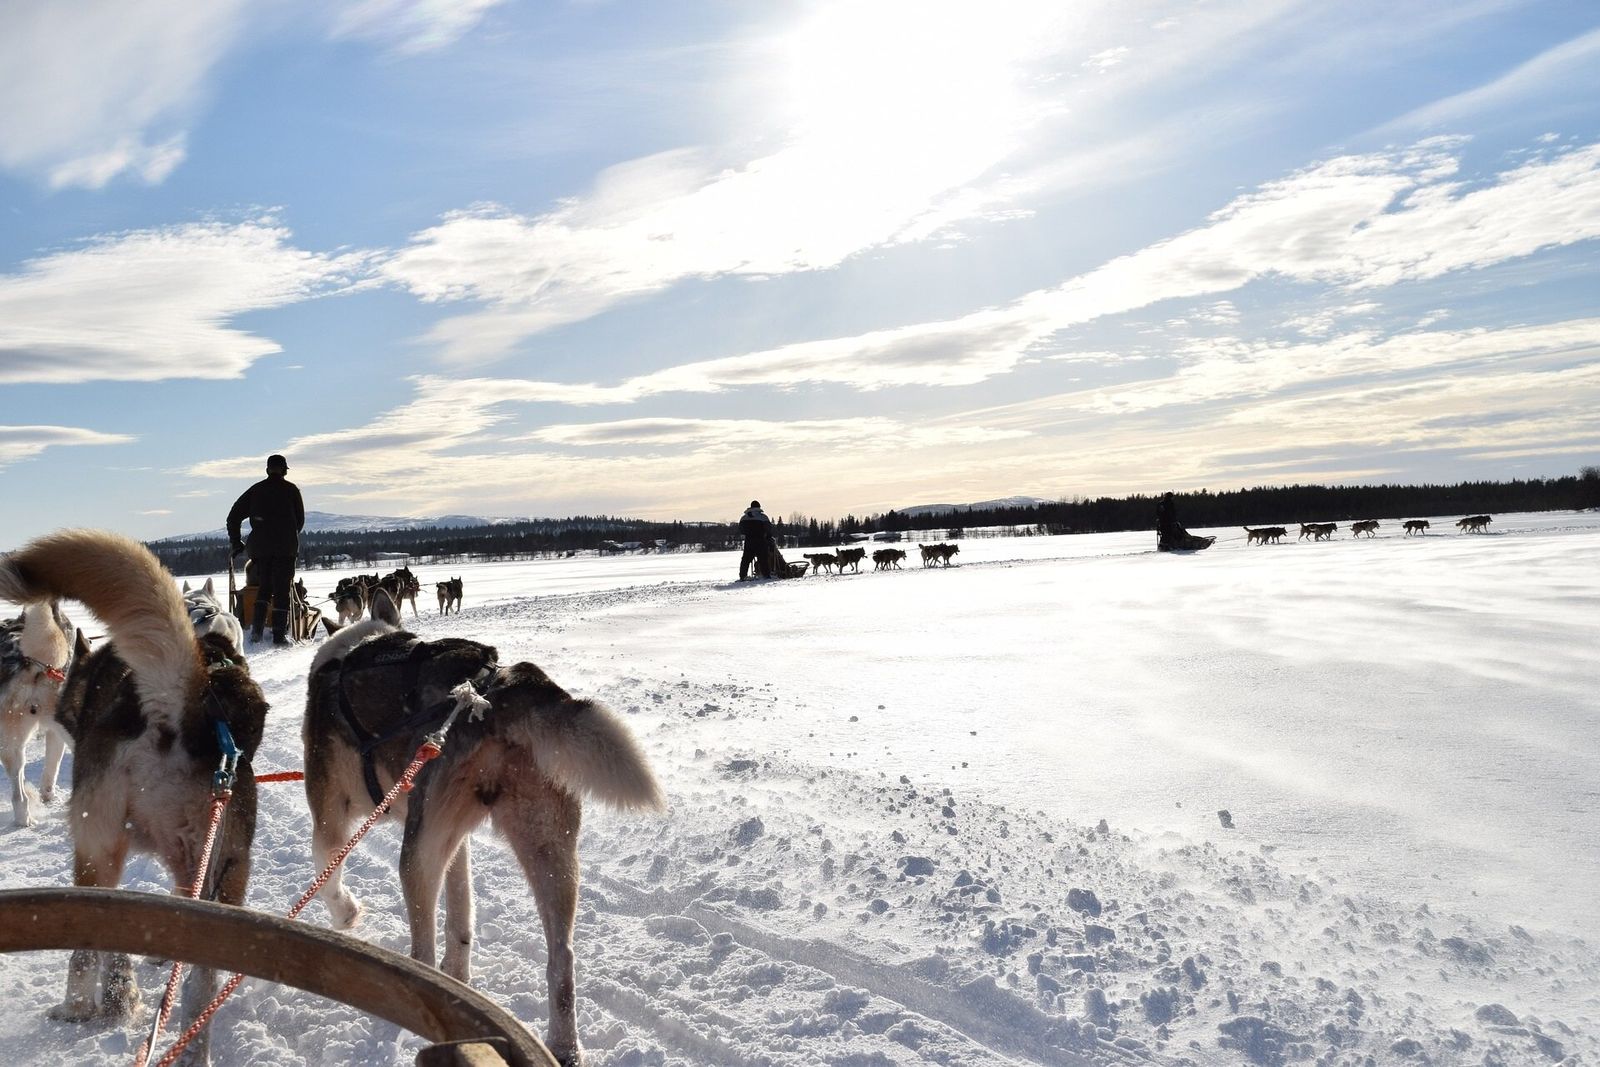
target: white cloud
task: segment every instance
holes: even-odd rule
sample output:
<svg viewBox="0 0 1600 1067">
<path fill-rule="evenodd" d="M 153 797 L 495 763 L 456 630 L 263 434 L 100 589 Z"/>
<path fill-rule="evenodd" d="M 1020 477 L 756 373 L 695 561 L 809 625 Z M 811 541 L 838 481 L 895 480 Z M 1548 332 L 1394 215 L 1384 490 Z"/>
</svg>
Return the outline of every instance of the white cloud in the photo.
<svg viewBox="0 0 1600 1067">
<path fill-rule="evenodd" d="M 1211 216 L 1206 225 L 1113 261 L 1051 289 L 1036 290 L 1006 305 L 952 319 L 790 344 L 767 350 L 668 368 L 611 385 L 522 381 L 515 388 L 528 399 L 571 404 L 626 403 L 658 394 L 828 382 L 866 389 L 911 385 L 964 386 L 1010 371 L 1062 329 L 1178 298 L 1197 298 L 1236 290 L 1268 275 L 1359 291 L 1481 267 L 1600 236 L 1600 146 L 1589 146 L 1516 168 L 1477 188 L 1456 180 L 1455 142 L 1431 140 L 1405 151 L 1342 157 L 1319 164 L 1239 198 Z M 1229 301 L 1219 301 L 1202 313 L 1223 324 L 1238 312 Z"/>
<path fill-rule="evenodd" d="M 1373 301 L 1362 301 L 1321 308 L 1288 318 L 1280 326 L 1292 330 L 1308 337 L 1317 338 L 1327 337 L 1342 320 L 1370 314 L 1380 309 L 1380 304 Z M 1430 325 L 1434 319 L 1418 322 L 1419 327 Z"/>
<path fill-rule="evenodd" d="M 239 223 L 210 222 L 100 236 L 77 248 L 55 252 L 25 263 L 18 272 L 0 276 L 0 382 L 70 383 L 97 380 L 150 381 L 177 378 L 235 378 L 256 360 L 281 350 L 276 342 L 230 327 L 229 322 L 243 313 L 279 307 L 343 290 L 366 268 L 364 254 L 325 255 L 293 248 L 288 230 L 269 216 Z"/>
<path fill-rule="evenodd" d="M 69 3 L 0 3 L 0 167 L 45 178 L 51 185 L 98 188 L 125 172 L 151 184 L 162 181 L 184 157 L 183 128 L 204 92 L 207 76 L 240 36 L 246 5 L 242 0 L 142 0 L 75 0 Z"/>
<path fill-rule="evenodd" d="M 1118 46 L 1103 50 L 1091 56 L 1085 61 L 1084 66 L 1101 71 L 1109 70 L 1122 62 L 1131 50 L 1125 46 Z"/>
<path fill-rule="evenodd" d="M 1364 331 L 1321 341 L 1293 344 L 1263 344 L 1228 339 L 1196 343 L 1189 348 L 1189 360 L 1170 378 L 1092 391 L 1082 398 L 1083 408 L 1109 412 L 1131 412 L 1218 401 L 1275 396 L 1314 383 L 1372 381 L 1409 378 L 1423 372 L 1483 373 L 1485 368 L 1538 357 L 1600 350 L 1600 319 L 1582 319 L 1535 326 L 1407 333 L 1385 338 Z"/>
<path fill-rule="evenodd" d="M 651 418 L 550 426 L 510 440 L 511 444 L 524 441 L 572 447 L 596 447 L 617 446 L 651 449 L 678 447 L 709 448 L 737 451 L 773 447 L 794 448 L 856 446 L 893 442 L 895 448 L 920 447 L 960 442 L 970 444 L 1027 436 L 1027 430 L 996 431 L 977 426 L 922 426 L 884 417 L 865 417 L 848 419 L 792 420 Z"/>
<path fill-rule="evenodd" d="M 106 445 L 130 443 L 136 439 L 128 435 L 111 434 L 80 428 L 43 425 L 0 425 L 0 470 L 10 464 L 33 457 L 52 447 Z"/>
<path fill-rule="evenodd" d="M 376 41 L 401 54 L 416 54 L 447 47 L 472 30 L 490 10 L 502 4 L 506 0 L 351 0 L 335 11 L 332 33 L 335 38 L 358 38 Z"/>
<path fill-rule="evenodd" d="M 1600 90 L 1600 29 L 1595 29 L 1543 52 L 1490 82 L 1414 110 L 1386 124 L 1381 131 L 1439 128 L 1499 110 L 1515 107 L 1526 114 L 1530 101 L 1554 89 L 1559 90 L 1562 100 L 1572 100 L 1581 95 L 1580 85 Z M 1539 139 L 1542 144 L 1556 139 L 1548 134 Z"/>
</svg>

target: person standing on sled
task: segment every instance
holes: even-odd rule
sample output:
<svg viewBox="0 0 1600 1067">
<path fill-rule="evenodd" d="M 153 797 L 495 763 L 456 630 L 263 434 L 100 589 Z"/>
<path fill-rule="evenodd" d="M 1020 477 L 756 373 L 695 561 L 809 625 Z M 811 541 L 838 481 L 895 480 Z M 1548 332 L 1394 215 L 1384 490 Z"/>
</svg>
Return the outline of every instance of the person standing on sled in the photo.
<svg viewBox="0 0 1600 1067">
<path fill-rule="evenodd" d="M 759 501 L 752 500 L 749 508 L 745 510 L 738 525 L 744 537 L 743 553 L 740 564 L 739 581 L 747 580 L 751 563 L 755 562 L 757 575 L 764 578 L 773 578 L 770 565 L 772 550 L 772 524 L 761 508 Z"/>
<path fill-rule="evenodd" d="M 248 488 L 234 504 L 227 517 L 227 528 L 233 556 L 248 550 L 258 588 L 255 601 L 250 639 L 258 642 L 262 639 L 269 606 L 272 610 L 273 644 L 281 646 L 291 644 L 288 634 L 292 586 L 301 530 L 305 520 L 303 500 L 298 487 L 286 478 L 288 464 L 282 455 L 274 454 L 267 459 L 267 477 Z M 241 536 L 241 523 L 247 516 L 252 526 L 247 543 Z"/>
<path fill-rule="evenodd" d="M 1209 547 L 1216 539 L 1191 534 L 1178 522 L 1173 492 L 1166 492 L 1158 502 L 1157 515 L 1158 551 L 1195 551 Z"/>
</svg>

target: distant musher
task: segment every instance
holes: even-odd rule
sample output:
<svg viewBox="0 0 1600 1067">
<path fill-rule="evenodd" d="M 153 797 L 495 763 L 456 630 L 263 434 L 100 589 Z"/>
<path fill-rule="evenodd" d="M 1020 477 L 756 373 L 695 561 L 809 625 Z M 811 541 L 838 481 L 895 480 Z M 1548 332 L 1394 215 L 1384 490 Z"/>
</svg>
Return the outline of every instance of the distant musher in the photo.
<svg viewBox="0 0 1600 1067">
<path fill-rule="evenodd" d="M 1178 522 L 1173 492 L 1166 492 L 1158 502 L 1157 517 L 1158 551 L 1196 551 L 1209 547 L 1215 542 L 1215 537 L 1206 537 L 1191 534 Z"/>
<path fill-rule="evenodd" d="M 268 477 L 252 485 L 235 502 L 226 520 L 232 553 L 235 557 L 248 549 L 253 578 L 258 585 L 251 626 L 250 640 L 258 642 L 262 639 L 270 602 L 274 645 L 290 645 L 289 630 L 290 600 L 300 534 L 305 520 L 303 501 L 298 487 L 286 478 L 288 466 L 284 456 L 275 454 L 268 458 L 266 468 Z M 248 517 L 252 526 L 247 543 L 241 535 L 241 524 Z"/>
<path fill-rule="evenodd" d="M 757 576 L 771 579 L 771 560 L 774 551 L 772 523 L 762 510 L 759 501 L 752 500 L 750 506 L 744 512 L 738 524 L 744 538 L 743 553 L 740 564 L 739 581 L 748 580 L 751 562 L 755 563 Z"/>
</svg>

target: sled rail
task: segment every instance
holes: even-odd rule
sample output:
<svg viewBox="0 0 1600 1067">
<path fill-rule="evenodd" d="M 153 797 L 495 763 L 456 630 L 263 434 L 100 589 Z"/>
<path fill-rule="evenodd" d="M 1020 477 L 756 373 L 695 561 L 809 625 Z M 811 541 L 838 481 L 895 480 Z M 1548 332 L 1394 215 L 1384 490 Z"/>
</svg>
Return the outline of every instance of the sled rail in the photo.
<svg viewBox="0 0 1600 1067">
<path fill-rule="evenodd" d="M 516 1018 L 475 990 L 409 958 L 336 932 L 245 909 L 197 900 L 120 890 L 84 888 L 0 890 L 0 952 L 85 949 L 161 956 L 290 985 L 380 1017 L 439 1045 L 481 1042 L 473 1051 L 481 1057 L 491 1047 L 509 1067 L 558 1067 L 551 1053 Z M 433 1056 L 418 1062 L 446 1063 L 467 1062 Z M 474 1058 L 474 1064 L 496 1061 Z"/>
</svg>

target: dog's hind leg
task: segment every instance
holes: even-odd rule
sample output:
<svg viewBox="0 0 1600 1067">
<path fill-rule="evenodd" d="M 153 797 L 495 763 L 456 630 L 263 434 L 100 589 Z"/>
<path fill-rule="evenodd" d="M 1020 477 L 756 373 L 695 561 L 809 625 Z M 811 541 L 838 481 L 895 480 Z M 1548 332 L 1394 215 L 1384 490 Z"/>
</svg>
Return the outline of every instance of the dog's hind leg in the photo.
<svg viewBox="0 0 1600 1067">
<path fill-rule="evenodd" d="M 450 863 L 445 879 L 445 944 L 440 967 L 444 973 L 464 983 L 470 982 L 470 959 L 475 923 L 475 912 L 471 876 L 470 835 L 463 840 Z"/>
<path fill-rule="evenodd" d="M 139 1013 L 140 1003 L 137 987 L 133 980 L 131 961 L 126 954 L 79 949 L 72 952 L 69 964 L 65 1000 L 47 1011 L 48 1016 L 55 1021 L 83 1022 L 101 1016 L 117 1019 L 131 1019 Z M 119 884 L 126 857 L 126 840 L 120 837 L 103 849 L 89 851 L 81 843 L 74 854 L 74 884 L 79 887 L 114 888 Z M 97 995 L 102 968 L 105 976 L 103 1001 Z"/>
<path fill-rule="evenodd" d="M 53 800 L 61 763 L 63 758 L 66 745 L 66 733 L 61 727 L 52 723 L 45 728 L 46 751 L 40 787 L 40 798 L 47 803 Z"/>
<path fill-rule="evenodd" d="M 546 938 L 549 1021 L 547 1045 L 562 1067 L 579 1067 L 583 1060 L 576 1027 L 573 933 L 578 901 L 579 873 L 577 847 L 582 811 L 577 799 L 536 774 L 517 779 L 509 795 L 501 798 L 494 809 L 494 825 L 514 850 L 535 897 Z"/>
<path fill-rule="evenodd" d="M 430 966 L 437 965 L 437 913 L 441 885 L 450 874 L 452 914 L 446 922 L 451 932 L 459 934 L 458 923 L 467 923 L 466 943 L 453 937 L 446 954 L 447 961 L 462 972 L 451 976 L 465 980 L 470 953 L 471 905 L 470 856 L 464 849 L 466 838 L 488 813 L 476 790 L 461 782 L 435 780 L 421 784 L 410 796 L 400 858 L 400 875 L 412 940 L 411 957 Z"/>
<path fill-rule="evenodd" d="M 9 776 L 13 790 L 12 796 L 14 824 L 19 827 L 31 825 L 32 819 L 24 773 L 26 745 L 33 731 L 34 719 L 21 710 L 7 711 L 0 716 L 0 761 Z"/>
</svg>

